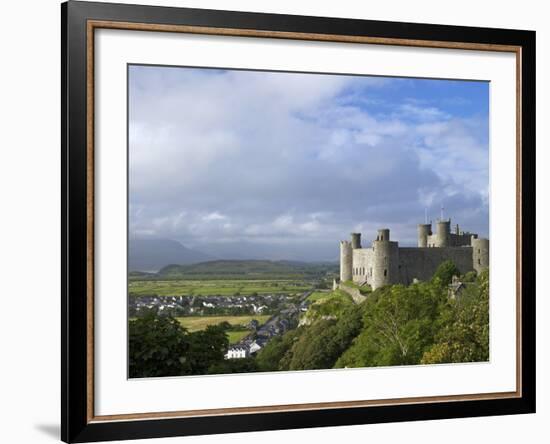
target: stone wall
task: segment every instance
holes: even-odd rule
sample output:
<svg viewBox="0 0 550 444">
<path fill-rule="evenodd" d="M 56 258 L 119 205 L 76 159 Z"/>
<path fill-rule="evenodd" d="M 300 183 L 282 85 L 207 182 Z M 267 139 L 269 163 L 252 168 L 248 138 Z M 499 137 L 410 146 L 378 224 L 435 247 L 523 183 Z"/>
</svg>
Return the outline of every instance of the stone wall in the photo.
<svg viewBox="0 0 550 444">
<path fill-rule="evenodd" d="M 374 252 L 372 247 L 370 248 L 365 248 L 357 249 L 353 250 L 352 278 L 353 279 L 344 279 L 347 280 L 352 280 L 356 283 L 361 284 L 365 282 L 370 282 L 372 275 L 372 260 Z"/>
<path fill-rule="evenodd" d="M 441 263 L 450 259 L 457 267 L 462 274 L 474 270 L 479 271 L 489 266 L 489 241 L 485 239 L 477 239 L 477 235 L 463 232 L 453 233 L 448 232 L 450 222 L 446 221 L 438 225 L 440 237 L 436 239 L 437 235 L 429 235 L 429 224 L 423 224 L 419 232 L 422 236 L 426 235 L 428 247 L 399 247 L 397 242 L 389 241 L 389 229 L 379 230 L 378 239 L 372 242 L 372 247 L 353 249 L 351 243 L 347 241 L 341 241 L 341 273 L 340 277 L 342 282 L 351 280 L 358 285 L 369 284 L 373 290 L 387 284 L 402 284 L 409 285 L 415 278 L 422 281 L 430 280 Z M 450 246 L 440 247 L 431 247 L 437 243 L 450 243 Z M 474 247 L 460 245 L 470 241 Z M 358 236 L 356 236 L 356 245 L 360 245 Z M 350 288 L 351 294 L 359 294 Z"/>
<path fill-rule="evenodd" d="M 365 300 L 367 296 L 364 295 L 360 293 L 359 289 L 352 287 L 348 286 L 342 282 L 340 284 L 340 289 L 350 295 L 355 303 L 360 303 Z"/>
<path fill-rule="evenodd" d="M 399 270 L 400 282 L 407 285 L 413 282 L 414 278 L 425 281 L 430 280 L 440 264 L 447 260 L 452 260 L 462 274 L 474 270 L 473 265 L 473 251 L 472 247 L 454 247 L 432 248 L 412 248 L 403 247 L 399 249 Z"/>
</svg>

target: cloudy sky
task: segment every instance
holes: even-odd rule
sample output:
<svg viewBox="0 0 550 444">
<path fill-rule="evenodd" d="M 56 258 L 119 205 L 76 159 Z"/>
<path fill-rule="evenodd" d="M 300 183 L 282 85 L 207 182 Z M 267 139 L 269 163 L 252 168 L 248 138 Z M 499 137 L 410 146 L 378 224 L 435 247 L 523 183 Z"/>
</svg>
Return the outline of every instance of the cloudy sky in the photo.
<svg viewBox="0 0 550 444">
<path fill-rule="evenodd" d="M 391 237 L 402 245 L 416 245 L 416 224 L 424 221 L 426 208 L 429 219 L 436 220 L 443 205 L 444 215 L 465 229 L 488 237 L 489 137 L 488 125 L 489 83 L 479 82 L 288 73 L 146 66 L 129 67 L 129 238 L 169 238 L 217 257 L 316 260 L 334 260 L 338 257 L 339 240 L 348 238 L 351 231 L 362 231 L 365 245 L 375 236 L 376 228 L 390 227 Z"/>
</svg>

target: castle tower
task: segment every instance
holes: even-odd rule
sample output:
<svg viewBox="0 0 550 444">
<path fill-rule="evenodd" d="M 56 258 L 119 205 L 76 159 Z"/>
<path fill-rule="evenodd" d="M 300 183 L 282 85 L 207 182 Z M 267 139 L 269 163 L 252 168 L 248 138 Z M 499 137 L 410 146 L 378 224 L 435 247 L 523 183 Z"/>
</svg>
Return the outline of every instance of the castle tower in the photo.
<svg viewBox="0 0 550 444">
<path fill-rule="evenodd" d="M 450 227 L 451 223 L 450 219 L 448 220 L 440 220 L 437 222 L 437 226 L 435 244 L 436 247 L 446 247 L 451 246 L 450 237 Z"/>
<path fill-rule="evenodd" d="M 373 271 L 371 283 L 373 290 L 380 287 L 398 281 L 398 242 L 390 242 L 390 233 L 389 229 L 379 229 L 377 239 L 373 243 L 373 256 L 372 267 Z"/>
<path fill-rule="evenodd" d="M 362 248 L 361 245 L 361 233 L 351 233 L 351 245 L 352 249 L 357 249 Z"/>
<path fill-rule="evenodd" d="M 431 231 L 431 222 L 430 224 L 424 223 L 426 224 L 419 224 L 418 227 L 418 247 L 422 248 L 426 248 L 428 245 L 428 236 L 432 234 Z"/>
<path fill-rule="evenodd" d="M 348 281 L 352 280 L 352 244 L 348 241 L 340 241 L 340 282 Z"/>
<path fill-rule="evenodd" d="M 473 251 L 472 256 L 473 262 L 473 267 L 477 273 L 489 267 L 489 240 L 481 238 L 474 238 L 472 235 L 471 244 Z"/>
</svg>

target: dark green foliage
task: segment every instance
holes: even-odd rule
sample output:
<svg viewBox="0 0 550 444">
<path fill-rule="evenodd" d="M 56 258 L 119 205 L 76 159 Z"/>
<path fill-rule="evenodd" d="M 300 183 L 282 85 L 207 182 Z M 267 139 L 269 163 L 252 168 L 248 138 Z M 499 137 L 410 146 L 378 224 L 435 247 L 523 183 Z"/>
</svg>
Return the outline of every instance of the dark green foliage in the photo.
<svg viewBox="0 0 550 444">
<path fill-rule="evenodd" d="M 449 285 L 452 281 L 452 276 L 459 276 L 460 272 L 456 266 L 451 260 L 448 260 L 443 262 L 439 265 L 432 278 L 432 283 L 442 285 L 440 286 L 445 286 Z"/>
<path fill-rule="evenodd" d="M 186 331 L 177 320 L 167 317 L 157 317 L 153 311 L 141 318 L 129 322 L 129 374 L 131 378 L 143 377 L 171 376 L 189 374 L 190 368 L 184 357 L 190 347 Z"/>
<path fill-rule="evenodd" d="M 294 343 L 295 339 L 298 338 L 304 327 L 289 331 L 282 336 L 277 336 L 270 340 L 262 350 L 257 353 L 256 362 L 260 370 L 265 372 L 269 371 L 286 370 L 289 368 L 284 368 L 285 362 L 283 359 L 289 351 Z"/>
<path fill-rule="evenodd" d="M 362 321 L 361 310 L 356 306 L 348 308 L 337 320 L 320 321 L 314 324 L 296 341 L 291 351 L 292 356 L 287 367 L 291 370 L 332 368 L 340 356 L 349 346 L 356 335 L 358 335 L 362 327 Z"/>
<path fill-rule="evenodd" d="M 224 362 L 224 354 L 228 347 L 229 341 L 224 329 L 218 325 L 214 326 L 208 325 L 205 330 L 201 330 L 190 334 L 189 337 L 190 347 L 185 357 L 186 361 L 190 364 L 193 374 L 207 374 L 210 367 L 217 363 Z"/>
<path fill-rule="evenodd" d="M 422 363 L 478 362 L 489 360 L 489 281 L 488 272 L 486 271 L 480 274 L 475 285 L 467 287 L 468 291 L 464 291 L 457 300 L 451 301 L 451 308 L 447 315 L 443 326 L 436 336 L 436 342 L 423 354 Z"/>
<path fill-rule="evenodd" d="M 129 374 L 131 378 L 190 375 L 190 374 L 207 374 L 210 367 L 224 361 L 224 353 L 228 346 L 228 338 L 223 324 L 216 326 L 209 326 L 204 330 L 192 333 L 188 333 L 177 320 L 167 316 L 157 316 L 154 312 L 150 312 L 144 317 L 129 321 Z"/>
<path fill-rule="evenodd" d="M 441 263 L 434 274 L 432 280 L 433 283 L 438 283 L 442 286 L 446 286 L 450 284 L 453 276 L 459 276 L 460 272 L 456 266 L 450 259 Z"/>
<path fill-rule="evenodd" d="M 476 282 L 477 277 L 477 273 L 474 271 L 469 271 L 461 278 L 462 282 Z"/>
<path fill-rule="evenodd" d="M 258 353 L 257 360 L 259 366 L 263 371 L 284 370 L 318 369 L 331 368 L 339 357 L 349 346 L 354 337 L 359 333 L 362 327 L 362 310 L 360 306 L 353 305 L 346 308 L 337 319 L 322 319 L 315 322 L 310 326 L 288 332 L 281 338 L 275 338 L 263 349 Z"/>
</svg>

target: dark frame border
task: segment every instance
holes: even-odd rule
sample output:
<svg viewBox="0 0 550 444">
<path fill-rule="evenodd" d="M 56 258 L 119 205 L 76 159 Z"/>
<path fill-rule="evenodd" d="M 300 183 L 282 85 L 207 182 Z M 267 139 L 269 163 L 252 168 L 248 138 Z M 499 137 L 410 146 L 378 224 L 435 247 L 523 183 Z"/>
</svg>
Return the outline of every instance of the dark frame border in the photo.
<svg viewBox="0 0 550 444">
<path fill-rule="evenodd" d="M 525 31 L 298 16 L 68 1 L 61 6 L 62 104 L 62 215 L 62 378 L 61 391 L 62 401 L 61 438 L 67 442 L 81 442 L 299 428 L 526 413 L 535 412 L 535 32 Z M 518 192 L 516 197 L 520 211 L 521 233 L 517 240 L 522 255 L 517 262 L 521 277 L 517 291 L 523 295 L 518 311 L 521 328 L 518 333 L 521 338 L 519 372 L 521 392 L 517 395 L 498 399 L 455 400 L 301 410 L 246 413 L 151 419 L 126 419 L 114 421 L 95 421 L 89 410 L 93 405 L 89 382 L 94 369 L 88 358 L 90 338 L 93 333 L 93 319 L 90 323 L 88 294 L 89 286 L 93 284 L 90 267 L 93 252 L 88 247 L 93 231 L 89 232 L 91 186 L 90 173 L 93 169 L 93 158 L 89 157 L 88 149 L 93 133 L 89 130 L 88 120 L 93 111 L 89 106 L 87 82 L 91 74 L 88 68 L 88 42 L 91 22 L 123 22 L 130 29 L 142 24 L 154 25 L 176 33 L 175 27 L 200 27 L 239 30 L 240 34 L 277 33 L 284 39 L 296 33 L 316 35 L 318 39 L 349 41 L 368 38 L 374 43 L 415 45 L 415 42 L 433 42 L 432 46 L 466 48 L 504 46 L 519 48 L 521 88 L 519 92 L 518 119 L 521 124 L 519 139 L 521 156 L 518 160 Z"/>
</svg>

